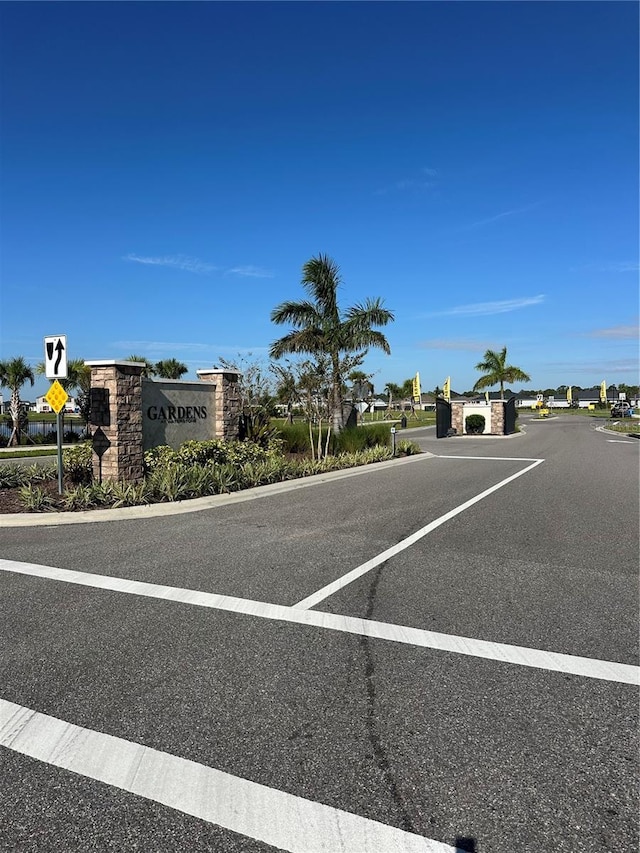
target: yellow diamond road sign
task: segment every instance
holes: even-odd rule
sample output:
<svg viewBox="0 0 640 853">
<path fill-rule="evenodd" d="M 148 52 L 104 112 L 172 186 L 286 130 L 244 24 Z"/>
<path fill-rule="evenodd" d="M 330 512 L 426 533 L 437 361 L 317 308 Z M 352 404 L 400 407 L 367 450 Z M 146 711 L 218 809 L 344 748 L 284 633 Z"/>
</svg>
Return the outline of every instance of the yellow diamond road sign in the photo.
<svg viewBox="0 0 640 853">
<path fill-rule="evenodd" d="M 44 398 L 54 411 L 54 412 L 59 413 L 63 408 L 69 398 L 67 393 L 59 382 L 55 380 Z"/>
</svg>

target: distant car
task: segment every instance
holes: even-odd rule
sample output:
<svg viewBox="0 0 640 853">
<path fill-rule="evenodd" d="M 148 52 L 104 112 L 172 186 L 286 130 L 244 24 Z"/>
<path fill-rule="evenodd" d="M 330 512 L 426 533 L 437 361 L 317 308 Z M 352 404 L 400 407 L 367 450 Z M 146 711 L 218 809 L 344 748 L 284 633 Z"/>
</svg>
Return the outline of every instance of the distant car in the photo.
<svg viewBox="0 0 640 853">
<path fill-rule="evenodd" d="M 620 401 L 612 406 L 611 411 L 611 418 L 618 418 L 631 417 L 633 413 L 633 410 L 629 403 L 625 401 Z"/>
</svg>

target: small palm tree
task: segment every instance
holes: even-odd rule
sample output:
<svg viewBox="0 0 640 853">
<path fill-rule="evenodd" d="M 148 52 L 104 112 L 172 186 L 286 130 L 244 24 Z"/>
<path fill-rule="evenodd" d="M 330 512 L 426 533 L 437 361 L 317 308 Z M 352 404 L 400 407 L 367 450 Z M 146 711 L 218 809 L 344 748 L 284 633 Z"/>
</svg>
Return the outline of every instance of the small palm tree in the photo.
<svg viewBox="0 0 640 853">
<path fill-rule="evenodd" d="M 33 370 L 27 363 L 22 356 L 0 362 L 0 387 L 6 387 L 11 391 L 10 410 L 10 415 L 12 419 L 12 431 L 9 441 L 9 446 L 19 445 L 20 436 L 20 389 L 28 380 L 33 387 L 35 379 Z"/>
<path fill-rule="evenodd" d="M 126 359 L 127 361 L 140 363 L 144 365 L 142 372 L 142 376 L 149 377 L 153 376 L 156 372 L 156 366 L 150 361 L 146 357 L 133 354 Z"/>
<path fill-rule="evenodd" d="M 330 359 L 331 373 L 330 405 L 334 430 L 339 430 L 343 427 L 342 399 L 344 358 L 372 347 L 381 348 L 386 354 L 390 353 L 390 347 L 384 335 L 372 327 L 384 326 L 395 318 L 392 312 L 384 308 L 380 299 L 369 299 L 363 304 L 357 304 L 341 312 L 337 301 L 337 291 L 341 281 L 339 266 L 326 255 L 320 254 L 304 264 L 301 284 L 313 300 L 283 302 L 271 312 L 271 321 L 277 324 L 291 324 L 294 328 L 289 333 L 272 344 L 270 350 L 271 357 L 277 359 L 287 354 L 309 354 L 316 357 L 326 356 Z"/>
<path fill-rule="evenodd" d="M 161 378 L 178 380 L 186 373 L 188 372 L 188 367 L 183 363 L 178 361 L 174 358 L 158 361 L 155 365 L 155 373 Z"/>
<path fill-rule="evenodd" d="M 488 349 L 485 353 L 482 361 L 477 364 L 475 369 L 484 372 L 485 375 L 478 379 L 473 388 L 474 392 L 499 384 L 501 397 L 504 398 L 504 382 L 512 383 L 517 381 L 526 382 L 531 381 L 529 375 L 517 367 L 506 364 L 507 350 L 506 346 L 499 352 Z"/>
</svg>

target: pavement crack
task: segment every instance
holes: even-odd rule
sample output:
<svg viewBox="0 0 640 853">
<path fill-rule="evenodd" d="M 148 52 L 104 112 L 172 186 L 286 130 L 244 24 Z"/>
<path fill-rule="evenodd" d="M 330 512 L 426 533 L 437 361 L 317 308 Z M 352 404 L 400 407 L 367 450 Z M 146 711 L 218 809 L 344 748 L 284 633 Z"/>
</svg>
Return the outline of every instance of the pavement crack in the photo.
<svg viewBox="0 0 640 853">
<path fill-rule="evenodd" d="M 376 707 L 377 702 L 375 678 L 375 663 L 371 641 L 370 637 L 362 636 L 360 642 L 365 660 L 366 715 L 365 720 L 367 735 L 372 751 L 374 759 L 386 782 L 392 799 L 396 806 L 401 820 L 401 828 L 409 832 L 415 832 L 413 822 L 400 792 L 396 777 L 391 767 L 387 751 L 383 744 L 377 720 Z M 371 619 L 374 611 L 378 585 L 385 563 L 382 563 L 374 572 L 367 600 L 366 619 Z"/>
</svg>

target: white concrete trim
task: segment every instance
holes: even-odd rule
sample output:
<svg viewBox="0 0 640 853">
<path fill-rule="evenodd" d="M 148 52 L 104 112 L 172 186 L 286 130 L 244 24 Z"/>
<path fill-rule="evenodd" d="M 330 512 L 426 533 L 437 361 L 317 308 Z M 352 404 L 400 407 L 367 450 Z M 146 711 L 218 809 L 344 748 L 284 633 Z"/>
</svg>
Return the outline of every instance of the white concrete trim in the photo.
<svg viewBox="0 0 640 853">
<path fill-rule="evenodd" d="M 226 611 L 242 615 L 314 627 L 458 654 L 551 671 L 628 684 L 640 684 L 640 667 L 631 665 L 446 634 L 404 626 L 319 611 L 309 610 L 228 596 L 58 568 L 0 559 L 0 571 L 15 573 L 74 584 Z"/>
<path fill-rule="evenodd" d="M 76 725 L 0 698 L 0 745 L 18 753 L 117 788 L 292 853 L 419 853 L 454 853 L 455 848 L 366 818 L 254 782 L 145 745 Z"/>
<path fill-rule="evenodd" d="M 128 360 L 123 360 L 104 359 L 100 360 L 85 360 L 85 365 L 92 367 L 124 366 L 146 367 L 145 363 L 141 362 L 136 362 Z"/>
</svg>

